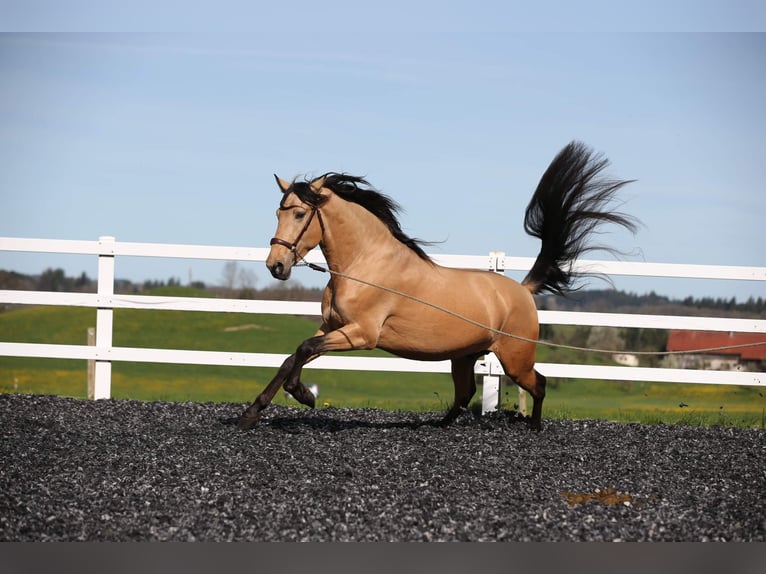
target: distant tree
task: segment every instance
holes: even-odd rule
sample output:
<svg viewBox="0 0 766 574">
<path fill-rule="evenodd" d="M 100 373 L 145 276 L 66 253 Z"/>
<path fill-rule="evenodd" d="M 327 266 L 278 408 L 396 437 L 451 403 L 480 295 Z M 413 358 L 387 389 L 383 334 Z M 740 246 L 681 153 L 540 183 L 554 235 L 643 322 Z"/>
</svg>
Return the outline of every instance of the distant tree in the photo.
<svg viewBox="0 0 766 574">
<path fill-rule="evenodd" d="M 229 293 L 233 293 L 239 273 L 239 267 L 237 261 L 229 261 L 224 264 L 222 272 L 223 286 Z"/>
<path fill-rule="evenodd" d="M 586 346 L 592 349 L 619 350 L 623 349 L 624 343 L 619 329 L 613 327 L 593 326 L 588 336 Z"/>
<path fill-rule="evenodd" d="M 81 288 L 89 286 L 91 284 L 91 280 L 88 276 L 84 270 L 79 277 L 74 281 L 74 286 L 77 288 Z"/>
<path fill-rule="evenodd" d="M 548 341 L 554 339 L 555 333 L 555 329 L 554 325 L 546 324 L 539 324 L 539 339 Z"/>
<path fill-rule="evenodd" d="M 555 336 L 554 342 L 566 345 L 582 346 L 586 345 L 590 335 L 591 327 L 586 325 L 557 325 L 554 332 Z"/>
<path fill-rule="evenodd" d="M 31 277 L 12 271 L 0 270 L 0 289 L 21 290 L 32 290 L 36 289 L 36 282 Z"/>
<path fill-rule="evenodd" d="M 239 284 L 241 289 L 254 290 L 256 286 L 257 282 L 257 276 L 253 270 L 245 268 L 241 268 L 238 274 L 238 278 Z"/>
<path fill-rule="evenodd" d="M 59 268 L 55 269 L 47 268 L 41 275 L 38 281 L 37 289 L 43 291 L 52 291 L 57 292 L 66 291 L 71 284 L 71 280 L 67 278 L 63 269 Z"/>
</svg>

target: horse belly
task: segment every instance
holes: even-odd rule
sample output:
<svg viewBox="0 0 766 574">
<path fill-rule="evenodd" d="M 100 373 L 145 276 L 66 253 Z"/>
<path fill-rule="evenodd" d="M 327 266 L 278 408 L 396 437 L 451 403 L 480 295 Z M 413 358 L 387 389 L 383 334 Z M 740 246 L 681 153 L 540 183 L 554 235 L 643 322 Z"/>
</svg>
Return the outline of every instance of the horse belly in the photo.
<svg viewBox="0 0 766 574">
<path fill-rule="evenodd" d="M 377 347 L 401 357 L 417 360 L 439 361 L 480 353 L 488 349 L 492 341 L 491 336 L 487 330 L 478 328 L 453 318 L 446 321 L 442 318 L 438 321 L 429 321 L 421 316 L 419 321 L 394 318 L 388 319 L 381 330 Z"/>
<path fill-rule="evenodd" d="M 430 293 L 417 293 L 421 298 L 471 320 L 466 320 L 438 309 L 428 308 L 414 302 L 400 307 L 384 321 L 377 346 L 402 357 L 420 360 L 442 360 L 463 357 L 488 351 L 498 337 L 497 333 L 478 326 L 471 321 L 488 327 L 528 338 L 537 338 L 537 311 L 532 297 L 525 287 L 510 279 L 489 272 L 451 269 L 441 269 L 442 290 L 432 289 Z M 453 286 L 460 285 L 459 291 Z"/>
</svg>

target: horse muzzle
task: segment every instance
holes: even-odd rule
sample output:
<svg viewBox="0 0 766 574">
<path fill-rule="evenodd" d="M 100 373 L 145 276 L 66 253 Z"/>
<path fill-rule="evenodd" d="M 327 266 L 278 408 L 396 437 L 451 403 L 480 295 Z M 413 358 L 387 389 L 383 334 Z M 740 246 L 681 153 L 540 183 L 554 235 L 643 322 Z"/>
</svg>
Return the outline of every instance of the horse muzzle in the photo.
<svg viewBox="0 0 766 574">
<path fill-rule="evenodd" d="M 282 261 L 277 260 L 273 262 L 266 261 L 266 264 L 271 274 L 275 279 L 282 280 L 287 280 L 290 276 L 292 268 L 292 263 L 286 263 Z"/>
</svg>

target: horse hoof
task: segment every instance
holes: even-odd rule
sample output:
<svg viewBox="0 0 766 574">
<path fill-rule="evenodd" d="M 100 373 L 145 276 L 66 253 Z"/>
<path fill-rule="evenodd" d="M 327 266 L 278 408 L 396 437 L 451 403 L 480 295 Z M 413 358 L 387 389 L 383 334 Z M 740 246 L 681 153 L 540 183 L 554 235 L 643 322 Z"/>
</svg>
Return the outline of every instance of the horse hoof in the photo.
<svg viewBox="0 0 766 574">
<path fill-rule="evenodd" d="M 240 417 L 237 425 L 239 429 L 244 431 L 248 430 L 252 428 L 257 424 L 260 419 L 260 413 L 256 413 L 255 415 L 250 415 L 244 414 Z"/>
<path fill-rule="evenodd" d="M 315 408 L 315 404 L 316 398 L 313 393 L 304 387 L 305 388 L 298 388 L 292 395 L 298 402 L 310 408 Z"/>
</svg>

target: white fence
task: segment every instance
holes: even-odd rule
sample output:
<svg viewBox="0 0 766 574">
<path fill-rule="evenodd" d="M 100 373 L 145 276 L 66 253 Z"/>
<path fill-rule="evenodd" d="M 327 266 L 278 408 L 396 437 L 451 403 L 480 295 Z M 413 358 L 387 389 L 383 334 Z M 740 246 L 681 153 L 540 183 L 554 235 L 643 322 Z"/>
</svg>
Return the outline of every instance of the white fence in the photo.
<svg viewBox="0 0 766 574">
<path fill-rule="evenodd" d="M 114 294 L 115 257 L 134 256 L 264 262 L 269 248 L 253 248 L 119 242 L 112 237 L 102 237 L 97 241 L 54 240 L 0 237 L 0 251 L 98 255 L 98 293 L 73 293 L 0 290 L 0 303 L 91 307 L 97 309 L 96 346 L 0 342 L 0 356 L 78 359 L 95 360 L 95 398 L 109 398 L 111 394 L 111 366 L 114 361 L 273 367 L 280 366 L 287 355 L 267 353 L 245 353 L 116 347 L 112 345 L 113 309 L 141 309 L 308 315 L 320 315 L 320 303 L 310 302 L 220 299 Z M 547 377 L 766 386 L 766 373 L 544 363 L 538 363 L 537 368 Z M 540 323 L 552 324 L 766 333 L 766 321 L 751 319 L 550 311 L 539 311 Z M 766 267 L 694 265 L 585 260 L 577 262 L 577 270 L 612 275 L 766 281 Z M 327 355 L 306 366 L 313 369 L 450 373 L 450 362 L 420 362 L 400 358 L 344 357 Z M 509 257 L 500 251 L 483 256 L 433 255 L 434 260 L 443 265 L 460 268 L 487 269 L 501 273 L 507 270 L 527 271 L 535 259 L 530 257 Z M 502 373 L 499 363 L 491 355 L 477 363 L 476 373 L 485 375 L 484 410 L 491 410 L 497 403 L 499 377 Z M 322 254 L 316 249 L 306 259 L 311 262 L 323 263 Z"/>
</svg>

